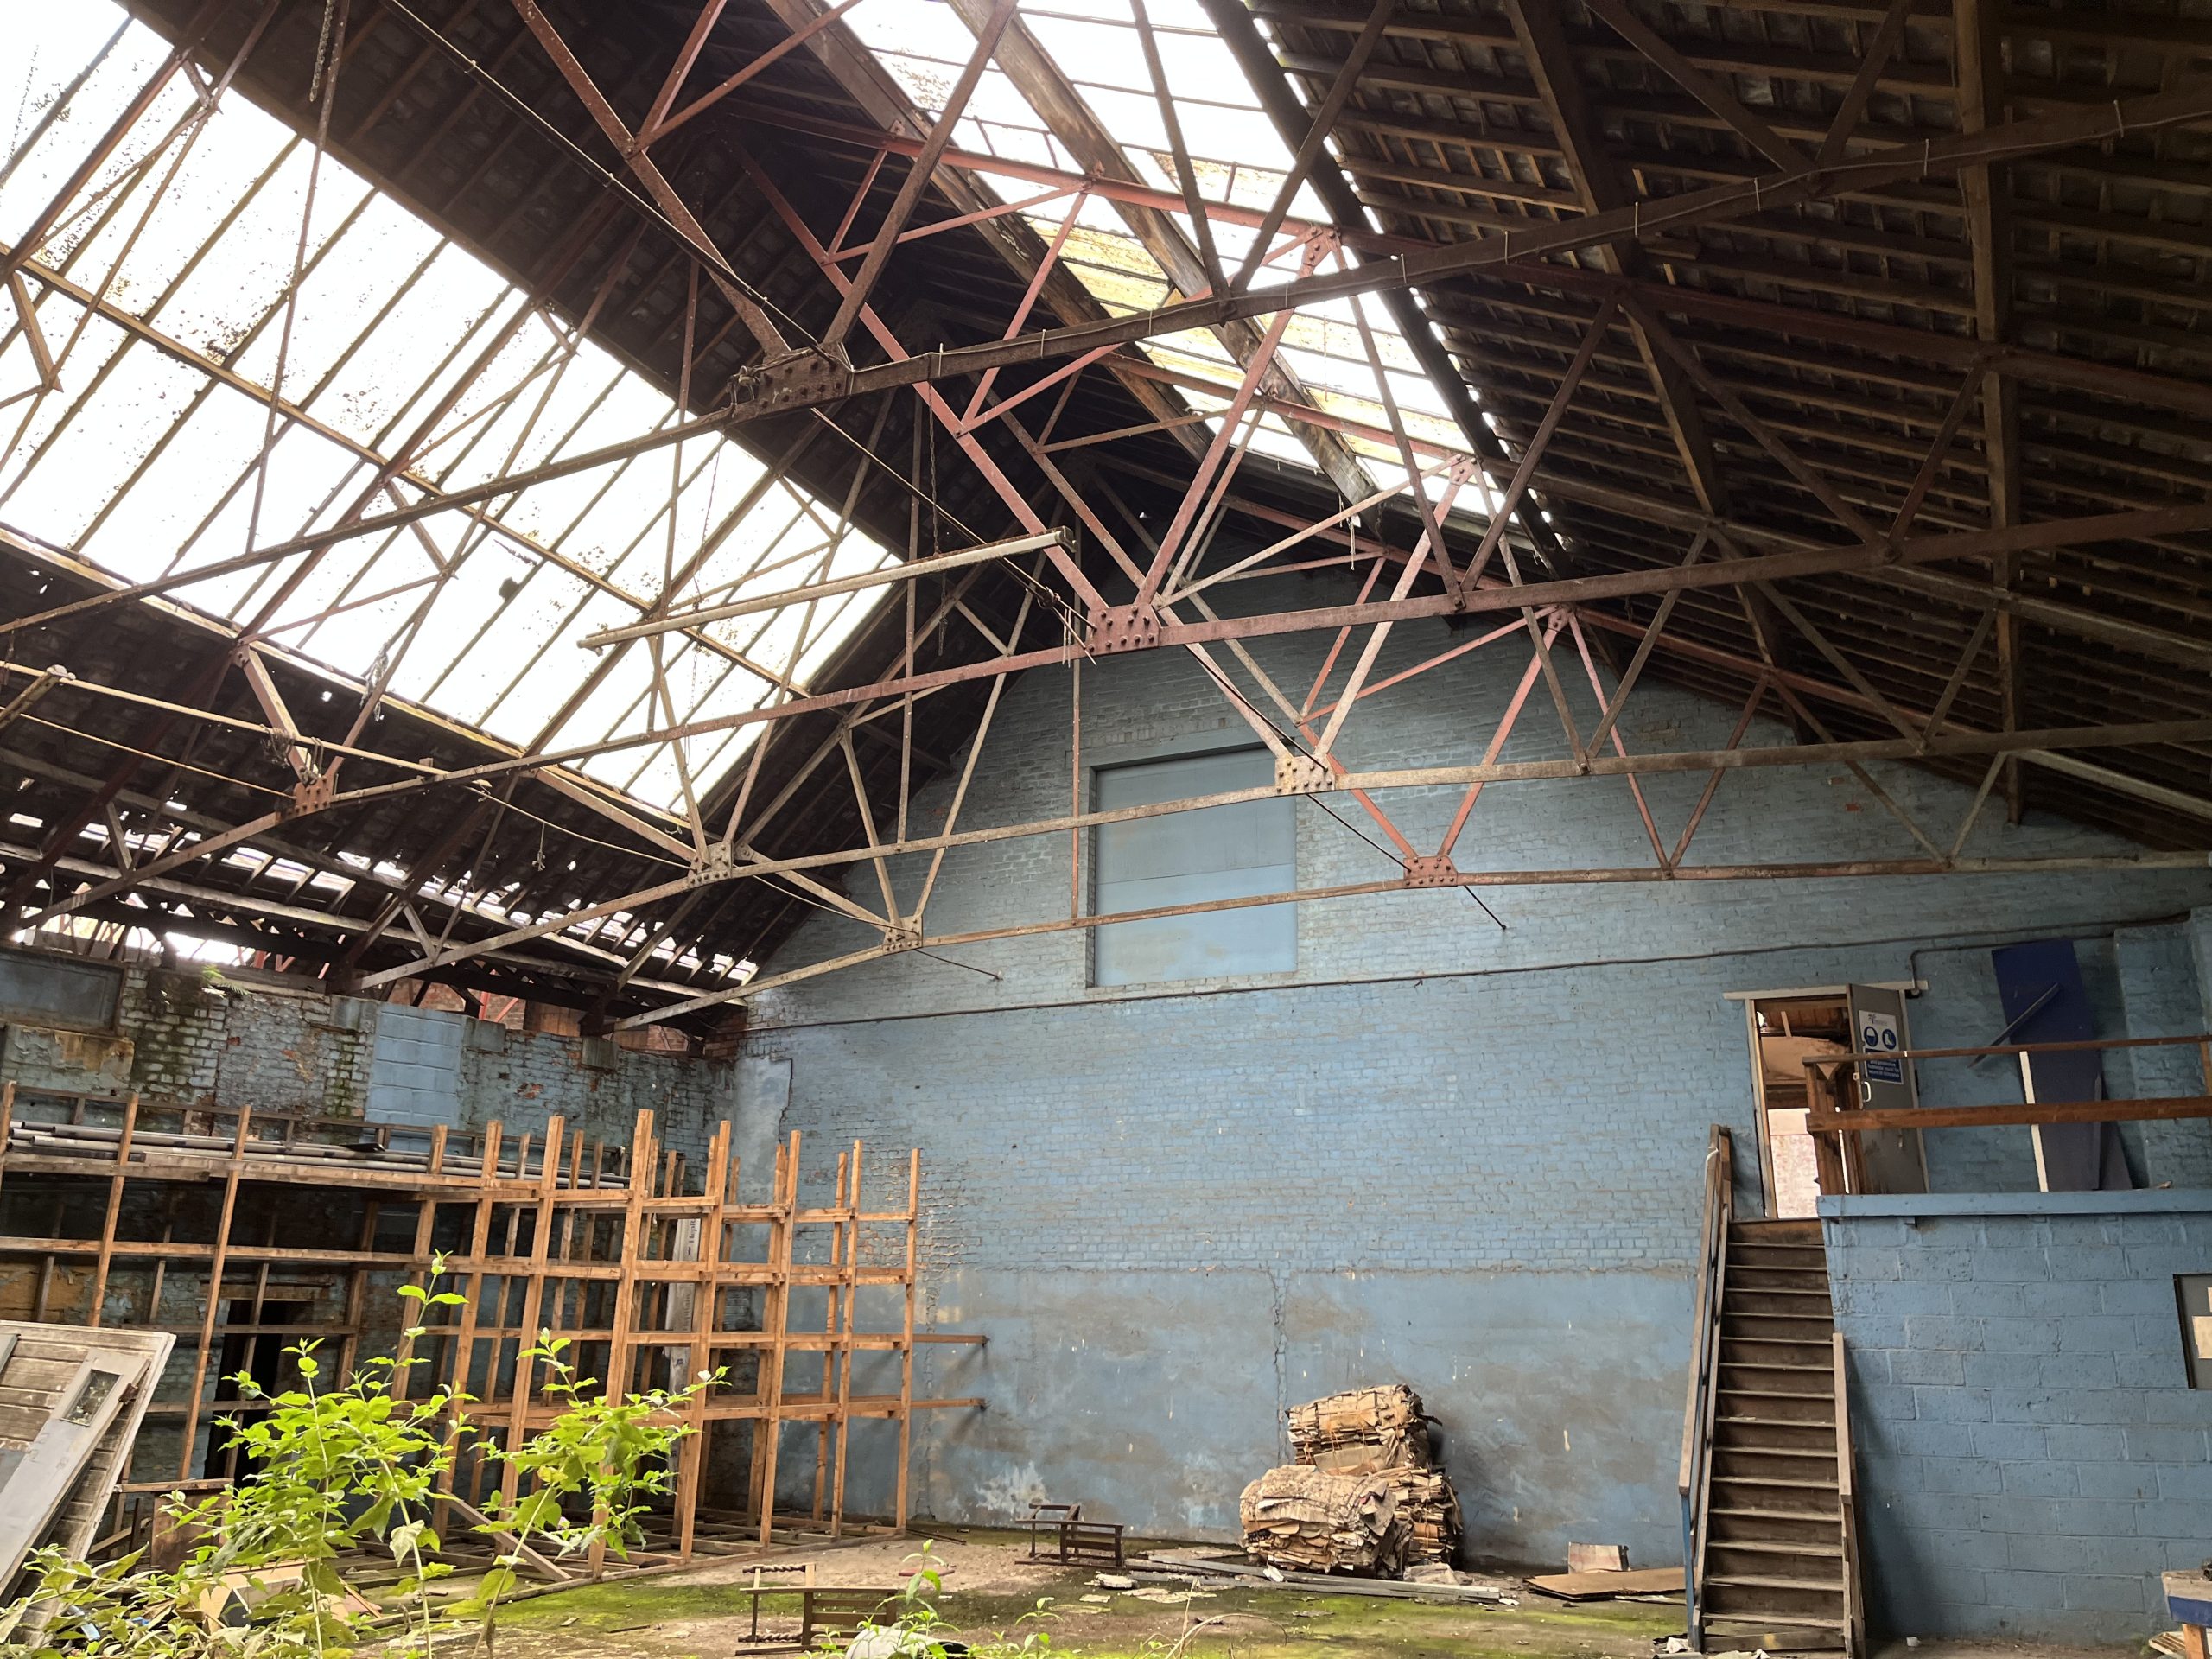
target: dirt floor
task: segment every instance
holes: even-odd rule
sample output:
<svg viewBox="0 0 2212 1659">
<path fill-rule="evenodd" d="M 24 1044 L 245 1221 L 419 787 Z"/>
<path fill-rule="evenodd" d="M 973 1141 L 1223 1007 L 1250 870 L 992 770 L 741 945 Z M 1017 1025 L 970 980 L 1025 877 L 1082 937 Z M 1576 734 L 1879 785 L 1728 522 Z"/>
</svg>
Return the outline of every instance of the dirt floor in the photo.
<svg viewBox="0 0 2212 1659">
<path fill-rule="evenodd" d="M 1524 1593 L 1513 1608 L 1303 1593 L 1269 1587 L 1202 1589 L 1140 1584 L 1140 1592 L 1104 1591 L 1093 1585 L 1094 1571 L 1024 1563 L 1025 1543 L 1010 1534 L 976 1531 L 926 1541 L 944 1588 L 936 1605 L 950 1635 L 978 1645 L 996 1640 L 1014 1646 L 1031 1632 L 1050 1637 L 1048 1654 L 1085 1659 L 1336 1659 L 1382 1653 L 1417 1659 L 1649 1659 L 1655 1638 L 1682 1629 L 1680 1607 L 1623 1601 L 1570 1605 Z M 582 1652 L 611 1659 L 727 1659 L 743 1651 L 750 1614 L 734 1589 L 753 1580 L 747 1564 L 721 1561 L 689 1572 L 576 1588 L 515 1605 L 499 1618 L 500 1659 L 568 1659 Z M 819 1585 L 893 1587 L 921 1541 L 900 1540 L 778 1556 L 779 1561 L 813 1560 Z M 795 1612 L 769 1625 L 795 1630 Z"/>
<path fill-rule="evenodd" d="M 1663 1638 L 1683 1629 L 1680 1605 L 1623 1601 L 1569 1605 L 1522 1590 L 1514 1606 L 1389 1599 L 1218 1584 L 1198 1590 L 1140 1581 L 1135 1592 L 1100 1589 L 1092 1570 L 1027 1563 L 1027 1540 L 1011 1532 L 967 1529 L 944 1537 L 874 1541 L 814 1551 L 778 1551 L 777 1565 L 813 1562 L 817 1585 L 893 1589 L 920 1557 L 942 1574 L 939 1635 L 1010 1655 L 1032 1636 L 1031 1654 L 1083 1659 L 1361 1659 L 1376 1654 L 1403 1659 L 1649 1659 Z M 577 1587 L 513 1605 L 500 1614 L 497 1650 L 501 1659 L 741 1659 L 748 1650 L 750 1563 L 721 1560 L 682 1572 Z M 2064 1649 L 2000 1642 L 1927 1639 L 1910 1648 L 1901 1640 L 1877 1644 L 1875 1659 L 2142 1659 L 2143 1643 Z M 770 1602 L 763 1632 L 796 1632 L 795 1603 Z M 1164 1544 L 1146 1541 L 1132 1554 Z"/>
</svg>

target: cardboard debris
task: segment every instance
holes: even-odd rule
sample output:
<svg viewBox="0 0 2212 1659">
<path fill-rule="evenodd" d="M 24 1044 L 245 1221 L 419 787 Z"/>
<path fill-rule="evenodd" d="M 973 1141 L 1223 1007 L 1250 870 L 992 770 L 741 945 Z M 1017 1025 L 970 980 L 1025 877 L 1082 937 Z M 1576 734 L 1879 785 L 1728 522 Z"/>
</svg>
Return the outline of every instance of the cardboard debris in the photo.
<svg viewBox="0 0 2212 1659">
<path fill-rule="evenodd" d="M 1435 1461 L 1419 1395 L 1402 1384 L 1351 1390 L 1288 1408 L 1286 1416 L 1295 1461 L 1338 1472 L 1357 1472 L 1363 1467 L 1430 1467 Z"/>
<path fill-rule="evenodd" d="M 1239 1504 L 1246 1550 L 1255 1559 L 1279 1570 L 1395 1577 L 1404 1565 L 1408 1531 L 1391 1483 L 1379 1477 L 1337 1474 L 1302 1465 L 1274 1468 L 1244 1490 Z"/>
<path fill-rule="evenodd" d="M 1405 1385 L 1395 1384 L 1335 1395 L 1290 1408 L 1286 1416 L 1296 1462 L 1340 1475 L 1379 1475 L 1391 1484 L 1408 1532 L 1406 1558 L 1410 1562 L 1449 1562 L 1456 1553 L 1461 1533 L 1460 1510 L 1454 1491 L 1438 1462 L 1420 1396 Z"/>
<path fill-rule="evenodd" d="M 1533 1589 L 1568 1600 L 1576 1601 L 1638 1595 L 1681 1595 L 1684 1586 L 1683 1568 L 1678 1567 L 1532 1576 L 1525 1581 Z"/>
<path fill-rule="evenodd" d="M 1627 1570 L 1629 1565 L 1625 1546 L 1583 1544 L 1571 1542 L 1568 1546 L 1567 1567 L 1570 1573 Z"/>
</svg>

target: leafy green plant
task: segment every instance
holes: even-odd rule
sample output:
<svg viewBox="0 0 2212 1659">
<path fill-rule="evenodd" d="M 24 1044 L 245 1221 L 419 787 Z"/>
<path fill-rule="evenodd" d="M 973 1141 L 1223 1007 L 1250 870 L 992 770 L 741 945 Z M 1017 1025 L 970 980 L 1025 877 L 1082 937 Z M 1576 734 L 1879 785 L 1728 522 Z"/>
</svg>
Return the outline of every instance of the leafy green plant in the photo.
<svg viewBox="0 0 2212 1659">
<path fill-rule="evenodd" d="M 574 1556 L 601 1545 L 621 1559 L 642 1535 L 640 1519 L 651 1507 L 644 1499 L 671 1492 L 676 1444 L 693 1430 L 683 1417 L 702 1392 L 724 1380 L 719 1370 L 673 1391 L 658 1389 L 612 1400 L 592 1397 L 598 1380 L 579 1377 L 566 1359 L 569 1340 L 543 1333 L 518 1363 L 533 1363 L 543 1373 L 539 1391 L 558 1404 L 560 1413 L 550 1424 L 515 1447 L 487 1449 L 514 1476 L 489 1503 L 486 1524 L 478 1529 L 505 1546 L 467 1606 L 482 1618 L 487 1643 L 500 1599 L 515 1589 L 528 1550 L 546 1548 L 556 1556 Z"/>
<path fill-rule="evenodd" d="M 846 1659 L 946 1659 L 948 1646 L 959 1628 L 943 1618 L 936 1605 L 943 1591 L 943 1573 L 926 1540 L 919 1551 L 906 1559 L 907 1576 L 900 1589 L 892 1617 L 884 1623 L 865 1622 L 853 1637 L 820 1650 Z M 1045 1659 L 1053 1646 L 1049 1625 L 1058 1619 L 1047 1596 L 1016 1622 L 1026 1629 L 969 1643 L 963 1650 L 976 1659 Z"/>
<path fill-rule="evenodd" d="M 249 1420 L 219 1419 L 251 1472 L 231 1489 L 191 1503 L 173 1494 L 172 1521 L 202 1541 L 176 1570 L 156 1571 L 138 1554 L 92 1565 L 47 1548 L 31 1558 L 29 1592 L 0 1612 L 0 1650 L 51 1659 L 337 1659 L 366 1637 L 385 1640 L 390 1659 L 421 1659 L 436 1634 L 431 1584 L 454 1573 L 432 1523 L 470 1432 L 462 1391 L 434 1386 L 415 1399 L 404 1382 L 422 1358 L 376 1355 L 336 1387 L 327 1384 L 315 1340 L 289 1347 L 298 1385 L 271 1394 L 246 1375 L 231 1380 L 264 1408 Z M 566 1361 L 567 1342 L 543 1332 L 527 1355 L 557 1414 L 543 1429 L 512 1448 L 476 1442 L 474 1450 L 506 1465 L 509 1478 L 481 1526 L 500 1552 L 469 1597 L 450 1610 L 477 1621 L 479 1649 L 490 1649 L 498 1606 L 517 1586 L 517 1568 L 532 1552 L 571 1556 L 602 1547 L 625 1557 L 652 1498 L 671 1491 L 676 1444 L 690 1431 L 687 1409 L 721 1374 L 702 1376 L 683 1389 L 607 1398 Z M 386 1552 L 402 1573 L 387 1610 L 376 1609 L 346 1583 L 346 1562 L 368 1549 Z M 463 1295 L 441 1288 L 442 1256 L 428 1285 L 400 1287 L 415 1319 L 404 1332 L 403 1353 L 429 1332 L 429 1310 L 463 1306 Z"/>
</svg>

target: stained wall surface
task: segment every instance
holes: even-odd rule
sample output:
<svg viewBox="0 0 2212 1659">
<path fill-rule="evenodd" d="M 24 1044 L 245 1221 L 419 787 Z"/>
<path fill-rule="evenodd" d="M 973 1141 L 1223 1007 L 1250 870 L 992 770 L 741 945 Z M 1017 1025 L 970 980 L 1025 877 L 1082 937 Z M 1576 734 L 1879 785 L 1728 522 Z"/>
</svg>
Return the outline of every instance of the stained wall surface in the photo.
<svg viewBox="0 0 2212 1659">
<path fill-rule="evenodd" d="M 1840 1323 L 1848 1346 L 1871 1614 L 1892 1630 L 2102 1643 L 2168 1630 L 2158 1577 L 2212 1559 L 2212 1389 L 2190 1388 L 2175 1275 L 2212 1273 L 2212 1192 L 2151 1189 L 2134 1192 L 1967 1195 L 1827 1199 L 1822 1205 Z"/>
<path fill-rule="evenodd" d="M 158 970 L 136 965 L 104 969 L 118 982 L 112 1020 L 99 1022 L 93 1001 L 80 999 L 87 1017 L 66 1027 L 16 1019 L 0 1042 L 0 1077 L 28 1088 L 119 1095 L 136 1090 L 151 1098 L 479 1128 L 496 1117 L 515 1133 L 540 1129 L 550 1116 L 564 1116 L 574 1134 L 627 1144 L 638 1109 L 653 1109 L 663 1142 L 698 1158 L 716 1123 L 736 1106 L 733 1065 L 624 1048 L 609 1040 L 519 1031 L 448 1010 L 420 1009 L 332 994 L 312 983 L 266 974 Z M 33 952 L 10 951 L 10 965 L 33 974 L 41 959 Z M 95 965 L 62 957 L 56 967 L 74 980 Z"/>
<path fill-rule="evenodd" d="M 1675 1482 L 1701 1159 L 1714 1122 L 1737 1132 L 1740 1205 L 1760 1203 L 1743 991 L 1916 980 L 1913 1033 L 1924 1045 L 1986 1043 L 2004 1026 L 1988 951 L 2011 940 L 2074 938 L 2103 1027 L 2114 1033 L 2202 1020 L 2211 877 L 2201 868 L 2034 875 L 1510 886 L 1482 890 L 1503 928 L 1458 889 L 1319 901 L 1300 908 L 1293 971 L 1151 984 L 1095 986 L 1083 930 L 948 945 L 788 983 L 755 1002 L 749 1053 L 790 1067 L 787 1124 L 817 1137 L 925 1149 L 929 1312 L 939 1329 L 988 1332 L 988 1349 L 925 1351 L 925 1392 L 990 1396 L 988 1412 L 933 1416 L 918 1432 L 917 1505 L 944 1518 L 1008 1520 L 1044 1496 L 1156 1535 L 1230 1536 L 1240 1487 L 1282 1455 L 1281 1407 L 1351 1383 L 1403 1379 L 1428 1402 L 1469 1515 L 1471 1558 L 1558 1562 L 1568 1541 L 1624 1541 L 1639 1562 L 1681 1559 Z M 1733 770 L 1713 794 L 1688 862 L 1914 857 L 1919 846 L 1847 768 Z M 1627 783 L 1611 779 L 1492 784 L 1454 851 L 1467 870 L 1650 866 L 1653 847 Z M 1243 715 L 1188 657 L 1161 652 L 1083 666 L 1081 770 L 1249 742 Z M 1503 640 L 1360 705 L 1339 746 L 1356 768 L 1478 760 L 1530 660 L 1525 640 Z M 1086 786 L 1073 758 L 1071 673 L 1054 670 L 1013 683 L 987 738 L 957 828 L 1017 823 L 1064 813 Z M 1071 838 L 1065 831 L 950 852 L 926 915 L 931 936 L 1004 928 L 1069 914 Z M 1352 799 L 1300 803 L 1296 876 L 1306 887 L 1390 879 L 1397 859 Z M 1619 728 L 1630 751 L 1724 746 L 1736 712 L 1652 681 L 1636 692 Z M 1930 1179 L 1937 1188 L 2021 1190 L 2037 1182 L 2024 1132 L 1930 1134 Z M 2010 827 L 1993 811 L 1966 838 L 1970 856 L 2044 857 L 2136 850 L 2053 818 Z M 1958 831 L 1972 790 L 1904 766 L 1875 766 L 1876 781 L 1943 843 Z M 2202 1181 L 2208 1155 L 2202 1124 L 2129 1136 L 2139 1181 Z M 1306 695 L 1327 637 L 1253 640 L 1255 658 L 1294 702 Z M 1462 795 L 1439 788 L 1381 798 L 1423 852 L 1433 851 Z M 823 914 L 766 966 L 783 974 L 866 945 L 859 926 Z M 1707 777 L 1646 778 L 1643 796 L 1666 843 L 1681 835 Z M 1397 628 L 1374 669 L 1376 680 L 1468 640 L 1438 626 Z M 1510 761 L 1567 752 L 1541 686 L 1502 753 Z M 1929 1100 L 2018 1099 L 2016 1077 L 1927 1068 Z M 1318 582 L 1240 603 L 1325 605 L 1339 588 Z M 949 783 L 917 797 L 917 833 L 946 823 Z M 901 906 L 912 906 L 927 871 L 921 859 L 892 864 Z M 1745 746 L 1789 744 L 1787 727 L 1759 719 Z M 1598 717 L 1585 683 L 1573 711 L 1584 733 Z M 2112 1065 L 2113 1093 L 2139 1082 Z"/>
</svg>

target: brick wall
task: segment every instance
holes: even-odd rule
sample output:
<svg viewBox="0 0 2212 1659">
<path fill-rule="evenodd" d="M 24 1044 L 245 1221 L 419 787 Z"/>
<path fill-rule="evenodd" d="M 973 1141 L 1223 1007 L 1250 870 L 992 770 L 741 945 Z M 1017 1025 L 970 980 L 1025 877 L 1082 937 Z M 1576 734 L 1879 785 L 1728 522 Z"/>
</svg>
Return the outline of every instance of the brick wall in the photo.
<svg viewBox="0 0 2212 1659">
<path fill-rule="evenodd" d="M 790 984 L 758 1000 L 747 1055 L 791 1067 L 787 1125 L 807 1134 L 813 1175 L 854 1135 L 886 1154 L 923 1147 L 929 1306 L 940 1328 L 990 1332 L 990 1348 L 927 1354 L 924 1391 L 993 1399 L 982 1418 L 931 1419 L 917 1441 L 917 1503 L 945 1517 L 1006 1518 L 1041 1490 L 1153 1532 L 1217 1536 L 1232 1529 L 1236 1491 L 1279 1452 L 1274 1411 L 1326 1388 L 1402 1376 L 1438 1412 L 1477 1556 L 1555 1561 L 1569 1539 L 1625 1541 L 1641 1560 L 1679 1559 L 1673 1487 L 1700 1166 L 1711 1122 L 1737 1129 L 1743 1204 L 1758 1203 L 1744 1015 L 1725 992 L 1918 977 L 1912 1027 L 1923 1043 L 1982 1043 L 2004 1026 L 1987 950 L 2012 939 L 2074 935 L 2108 1028 L 2173 1000 L 2115 935 L 2135 927 L 2171 930 L 2206 953 L 2212 936 L 2180 918 L 2212 899 L 2202 870 L 2046 876 L 1486 889 L 1505 931 L 1456 890 L 1305 905 L 1294 972 L 1149 986 L 1093 988 L 1080 931 L 947 947 L 944 954 L 998 978 L 909 954 Z M 1797 768 L 1731 772 L 1713 801 L 1692 860 L 1910 856 L 1915 844 L 1848 772 Z M 1624 782 L 1490 787 L 1456 850 L 1462 868 L 1650 863 L 1650 847 Z M 1478 757 L 1528 652 L 1500 645 L 1363 704 L 1342 744 L 1356 767 Z M 1236 734 L 1243 723 L 1185 657 L 1160 652 L 1083 668 L 1084 761 L 1109 765 Z M 1069 675 L 1055 671 L 1010 686 L 980 761 L 961 827 L 1013 823 L 1065 811 L 1070 793 Z M 931 932 L 990 929 L 1064 913 L 1070 885 L 1065 833 L 951 852 L 930 906 Z M 1631 750 L 1724 744 L 1734 713 L 1653 683 L 1637 693 L 1621 729 Z M 1300 804 L 1298 878 L 1306 887 L 1388 877 L 1394 862 L 1313 802 Z M 1957 1136 L 1929 1154 L 1940 1183 L 2033 1187 L 2024 1136 Z M 1986 817 L 1968 848 L 1992 855 L 2125 850 L 2123 844 L 2052 820 L 2009 825 Z M 1905 767 L 1877 777 L 1942 838 L 1955 832 L 1970 792 Z M 783 972 L 865 944 L 860 929 L 821 915 L 768 966 Z M 1253 641 L 1268 671 L 1301 696 L 1326 640 Z M 1440 836 L 1460 797 L 1443 789 L 1383 798 L 1415 837 Z M 1644 797 L 1671 844 L 1705 780 L 1647 779 Z M 1440 626 L 1394 631 L 1377 677 L 1460 642 Z M 1540 692 L 1504 756 L 1549 759 L 1565 747 Z M 1931 1077 L 1933 1097 L 2018 1098 L 2018 1079 L 1987 1067 L 1970 1078 Z M 944 823 L 950 787 L 918 797 L 916 825 Z M 925 861 L 894 864 L 898 892 L 912 904 Z M 1326 604 L 1337 590 L 1317 582 L 1290 602 Z M 1770 723 L 1745 742 L 1789 742 Z"/>
<path fill-rule="evenodd" d="M 2173 1285 L 2175 1274 L 2212 1272 L 2212 1194 L 2148 1191 L 2135 1193 L 1829 1199 L 1822 1203 L 1839 1324 L 1848 1344 L 1871 1611 L 1897 1633 L 1993 1635 L 2101 1643 L 2166 1629 L 2158 1575 L 2212 1558 L 2212 1392 L 2188 1389 Z"/>
<path fill-rule="evenodd" d="M 256 1109 L 479 1128 L 496 1116 L 516 1132 L 540 1129 L 551 1115 L 566 1116 L 572 1133 L 628 1144 L 639 1109 L 652 1109 L 663 1142 L 697 1159 L 719 1120 L 734 1112 L 734 1063 L 628 1050 L 606 1039 L 514 1031 L 449 1011 L 419 1009 L 328 994 L 312 983 L 271 975 L 175 973 L 132 967 L 124 970 L 116 1031 L 99 1034 L 12 1026 L 0 1053 L 0 1077 L 29 1087 L 98 1093 L 139 1091 L 148 1096 Z"/>
</svg>

